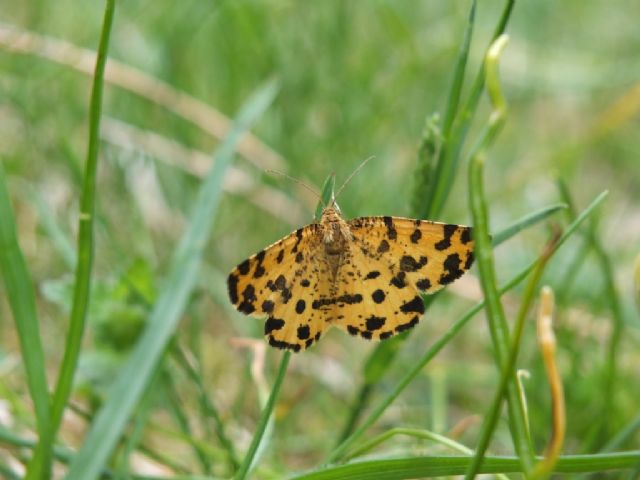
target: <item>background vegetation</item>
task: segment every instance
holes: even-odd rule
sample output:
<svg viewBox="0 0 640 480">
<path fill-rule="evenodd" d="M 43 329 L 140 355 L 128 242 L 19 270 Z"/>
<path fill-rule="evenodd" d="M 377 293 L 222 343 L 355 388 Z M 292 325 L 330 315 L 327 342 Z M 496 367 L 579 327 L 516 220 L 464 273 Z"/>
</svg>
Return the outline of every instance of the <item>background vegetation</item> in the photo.
<svg viewBox="0 0 640 480">
<path fill-rule="evenodd" d="M 225 274 L 238 262 L 313 218 L 317 199 L 296 184 L 264 171 L 275 168 L 320 188 L 328 174 L 336 171 L 339 183 L 367 157 L 374 156 L 338 199 L 345 217 L 372 215 L 425 216 L 452 223 L 472 224 L 466 164 L 493 108 L 483 94 L 442 209 L 431 205 L 423 176 L 439 138 L 425 135 L 436 111 L 445 119 L 470 10 L 469 2 L 372 1 L 368 2 L 218 1 L 148 2 L 117 2 L 109 46 L 112 63 L 106 70 L 95 194 L 95 251 L 86 324 L 73 391 L 56 441 L 54 475 L 94 468 L 110 476 L 154 475 L 230 477 L 244 462 L 283 354 L 264 346 L 261 322 L 236 313 L 226 298 Z M 566 228 L 604 189 L 610 193 L 550 260 L 540 283 L 552 286 L 556 302 L 557 364 L 564 384 L 567 426 L 563 454 L 588 454 L 638 450 L 640 256 L 640 189 L 638 127 L 640 60 L 640 4 L 597 1 L 517 3 L 507 26 L 510 40 L 500 59 L 502 92 L 509 107 L 503 129 L 485 155 L 484 194 L 493 234 L 531 213 L 560 202 L 567 204 L 501 244 L 494 251 L 497 284 L 502 285 L 540 256 L 550 237 Z M 87 199 L 86 162 L 90 124 L 96 127 L 97 110 L 90 111 L 93 69 L 103 26 L 104 2 L 43 1 L 0 2 L 0 156 L 9 200 L 0 211 L 3 281 L 0 285 L 0 476 L 21 477 L 32 455 L 32 439 L 53 434 L 57 409 L 66 396 L 38 401 L 38 369 L 53 393 L 70 351 L 67 334 L 77 299 L 76 267 L 78 226 L 81 198 Z M 315 347 L 291 358 L 254 469 L 256 478 L 274 478 L 318 468 L 326 462 L 364 455 L 408 458 L 413 474 L 397 472 L 397 476 L 426 475 L 429 457 L 447 475 L 466 471 L 438 457 L 452 452 L 438 433 L 474 450 L 501 375 L 487 321 L 479 313 L 426 365 L 364 434 L 338 456 L 335 449 L 396 387 L 399 381 L 482 295 L 477 269 L 434 300 L 420 325 L 402 340 L 376 345 L 332 331 Z M 530 372 L 524 381 L 533 449 L 541 455 L 550 435 L 551 402 L 531 309 L 527 309 L 516 368 Z M 478 6 L 461 99 L 465 104 L 505 3 L 484 1 Z M 510 421 L 504 409 L 488 452 L 514 456 Z M 522 284 L 502 298 L 507 321 L 512 328 L 528 293 Z M 400 426 L 408 429 L 358 454 L 367 441 Z M 106 444 L 111 437 L 116 448 L 101 450 L 102 463 L 80 446 Z M 341 471 L 348 479 L 390 467 L 365 462 L 363 471 Z M 13 224 L 29 277 L 20 277 L 20 256 L 12 241 Z M 39 474 L 31 462 L 30 475 L 46 474 L 46 448 L 42 449 Z M 604 474 L 618 478 L 634 470 Z M 143 374 L 150 382 L 134 383 Z"/>
</svg>

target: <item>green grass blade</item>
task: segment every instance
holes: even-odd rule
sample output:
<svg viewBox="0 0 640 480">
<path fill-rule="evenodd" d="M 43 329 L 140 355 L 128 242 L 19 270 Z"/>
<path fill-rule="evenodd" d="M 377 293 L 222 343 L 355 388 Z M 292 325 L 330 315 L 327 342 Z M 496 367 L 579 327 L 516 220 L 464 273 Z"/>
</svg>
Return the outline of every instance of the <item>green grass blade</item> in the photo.
<svg viewBox="0 0 640 480">
<path fill-rule="evenodd" d="M 477 473 L 489 444 L 499 418 L 505 394 L 510 380 L 514 377 L 527 313 L 534 300 L 537 287 L 545 267 L 553 252 L 553 242 L 545 247 L 524 290 L 512 333 L 511 344 L 507 356 L 507 360 L 501 373 L 499 383 L 487 413 L 484 418 L 474 459 L 469 468 L 466 478 L 472 478 Z"/>
<path fill-rule="evenodd" d="M 256 455 L 260 446 L 269 421 L 272 416 L 274 407 L 280 391 L 292 352 L 286 351 L 282 357 L 278 373 L 267 402 L 263 410 L 252 441 L 241 466 L 234 477 L 237 480 L 242 480 L 246 478 L 250 470 L 253 466 Z"/>
<path fill-rule="evenodd" d="M 26 263 L 18 242 L 15 222 L 6 183 L 3 165 L 0 162 L 0 265 L 9 303 L 15 320 L 30 395 L 34 405 L 38 434 L 41 444 L 52 444 L 52 438 L 50 401 L 46 377 L 44 356 L 36 308 L 35 294 L 31 278 L 28 272 Z M 30 468 L 34 475 L 45 478 L 49 473 L 51 449 L 43 452 L 37 464 L 33 463 Z"/>
<path fill-rule="evenodd" d="M 429 218 L 433 211 L 432 206 L 437 193 L 444 190 L 439 186 L 447 180 L 452 181 L 451 165 L 451 157 L 446 156 L 446 152 L 456 114 L 459 106 L 469 52 L 475 21 L 476 1 L 473 0 L 471 6 L 464 35 L 457 58 L 442 125 L 442 136 L 443 142 L 436 152 L 435 165 L 429 171 L 424 196 L 419 204 L 418 218 Z M 431 165 L 425 163 L 425 167 Z"/>
<path fill-rule="evenodd" d="M 618 380 L 618 360 L 619 346 L 623 336 L 625 322 L 619 290 L 615 281 L 612 261 L 597 233 L 594 221 L 584 231 L 585 237 L 596 255 L 604 281 L 605 297 L 608 301 L 612 319 L 612 332 L 607 344 L 604 372 L 602 379 L 602 410 L 594 427 L 594 434 L 588 448 L 602 448 L 605 440 L 611 435 L 611 423 L 610 419 L 616 406 L 614 401 Z M 563 199 L 570 206 L 569 217 L 574 218 L 576 214 L 573 200 L 568 188 L 564 182 L 559 181 L 558 186 Z"/>
<path fill-rule="evenodd" d="M 460 109 L 450 133 L 446 140 L 446 146 L 444 150 L 443 167 L 433 194 L 433 200 L 430 204 L 427 218 L 438 218 L 444 206 L 452 185 L 466 137 L 483 91 L 485 78 L 483 61 L 470 90 L 469 96 L 463 107 Z M 516 0 L 507 0 L 495 30 L 491 43 L 504 33 Z"/>
<path fill-rule="evenodd" d="M 450 90 L 447 102 L 447 106 L 443 120 L 443 132 L 445 140 L 448 139 L 459 106 L 464 78 L 475 21 L 476 5 L 476 0 L 473 0 L 471 6 L 463 39 L 457 58 Z"/>
<path fill-rule="evenodd" d="M 492 236 L 492 244 L 494 247 L 502 243 L 511 238 L 521 231 L 547 218 L 560 210 L 568 208 L 566 204 L 559 203 L 541 209 L 524 216 L 502 230 L 498 233 Z"/>
<path fill-rule="evenodd" d="M 293 477 L 291 480 L 332 480 L 338 478 L 346 480 L 364 480 L 374 478 L 378 480 L 390 480 L 448 476 L 465 474 L 472 457 L 458 456 L 427 456 L 365 461 L 327 468 Z M 569 473 L 602 472 L 609 470 L 626 470 L 634 468 L 640 456 L 640 450 L 609 454 L 577 455 L 560 457 L 554 469 L 554 473 Z M 516 473 L 523 471 L 518 457 L 492 457 L 486 457 L 479 473 Z"/>
<path fill-rule="evenodd" d="M 487 126 L 471 155 L 469 166 L 469 188 L 470 206 L 473 218 L 475 249 L 474 253 L 476 257 L 480 281 L 486 303 L 486 315 L 498 370 L 506 371 L 510 345 L 510 334 L 497 285 L 493 253 L 489 229 L 489 212 L 484 192 L 483 170 L 486 154 L 504 124 L 506 113 L 506 103 L 502 93 L 497 71 L 499 57 L 508 39 L 504 34 L 491 45 L 485 60 L 487 90 L 493 106 Z M 511 373 L 506 394 L 509 417 L 509 425 L 515 449 L 521 460 L 523 469 L 528 473 L 533 466 L 534 460 L 533 449 L 526 425 L 524 410 L 516 388 L 515 375 Z M 480 440 L 480 448 L 465 478 L 470 479 L 477 473 L 483 459 L 483 449 L 490 440 L 491 431 L 485 429 Z"/>
<path fill-rule="evenodd" d="M 94 250 L 93 228 L 94 224 L 97 166 L 100 141 L 99 135 L 104 81 L 104 73 L 115 7 L 115 0 L 107 0 L 93 81 L 89 118 L 89 134 L 88 149 L 83 182 L 83 189 L 80 201 L 78 248 L 78 259 L 76 264 L 75 283 L 72 307 L 64 354 L 53 399 L 52 419 L 54 431 L 58 429 L 71 391 L 81 346 L 89 300 Z"/>
<path fill-rule="evenodd" d="M 270 105 L 277 91 L 277 84 L 272 81 L 262 87 L 252 95 L 239 112 L 232 130 L 219 147 L 215 155 L 213 167 L 201 186 L 189 224 L 174 254 L 166 283 L 153 309 L 147 327 L 125 366 L 117 377 L 104 405 L 96 417 L 87 438 L 70 467 L 68 479 L 89 480 L 96 478 L 114 447 L 133 411 L 182 314 L 197 278 L 202 252 L 210 232 L 220 199 L 224 177 L 240 138 Z"/>
</svg>

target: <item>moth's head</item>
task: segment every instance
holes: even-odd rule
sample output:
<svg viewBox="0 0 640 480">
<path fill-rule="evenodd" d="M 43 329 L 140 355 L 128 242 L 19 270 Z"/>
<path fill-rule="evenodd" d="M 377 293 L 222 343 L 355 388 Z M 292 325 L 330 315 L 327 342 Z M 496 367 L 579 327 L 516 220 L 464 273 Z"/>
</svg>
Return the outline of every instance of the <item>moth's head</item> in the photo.
<svg viewBox="0 0 640 480">
<path fill-rule="evenodd" d="M 335 196 L 332 195 L 332 197 L 328 205 L 325 209 L 330 209 L 341 215 L 341 210 L 336 200 Z"/>
<path fill-rule="evenodd" d="M 337 203 L 333 197 L 328 204 L 322 209 L 321 215 L 319 219 L 320 223 L 325 222 L 335 222 L 338 218 L 342 217 L 341 211 Z"/>
</svg>

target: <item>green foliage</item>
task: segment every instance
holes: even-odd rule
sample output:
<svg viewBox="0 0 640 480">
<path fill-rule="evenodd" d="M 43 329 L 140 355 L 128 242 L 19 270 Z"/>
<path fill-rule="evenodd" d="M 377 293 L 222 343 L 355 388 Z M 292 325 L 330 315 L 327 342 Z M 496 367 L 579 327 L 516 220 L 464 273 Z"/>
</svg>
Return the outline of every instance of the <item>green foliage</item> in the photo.
<svg viewBox="0 0 640 480">
<path fill-rule="evenodd" d="M 119 2 L 110 28 L 113 2 L 32 1 L 6 4 L 0 24 L 0 270 L 0 418 L 0 476 L 20 479 L 15 461 L 22 462 L 31 478 L 46 478 L 52 466 L 74 478 L 139 478 L 139 461 L 171 478 L 384 478 L 531 471 L 551 435 L 549 391 L 532 324 L 539 287 L 548 283 L 556 295 L 557 364 L 563 380 L 568 423 L 564 450 L 554 470 L 571 474 L 608 470 L 603 479 L 637 472 L 640 423 L 637 413 L 640 282 L 636 141 L 638 48 L 638 4 L 617 10 L 601 2 L 344 2 L 337 0 L 318 2 Z M 348 175 L 373 155 L 339 196 L 343 216 L 400 215 L 476 226 L 478 265 L 465 280 L 425 300 L 429 308 L 417 329 L 376 345 L 332 331 L 304 354 L 281 354 L 263 343 L 261 322 L 235 313 L 226 299 L 226 273 L 240 260 L 316 217 Z M 484 72 L 487 46 L 507 30 L 511 43 L 490 68 L 502 67 L 502 83 Z M 277 170 L 320 187 L 322 202 L 295 182 L 277 181 L 263 170 Z M 94 55 L 82 58 L 78 46 L 110 55 L 112 62 L 103 75 Z M 522 391 L 516 389 L 515 371 L 530 372 Z"/>
</svg>

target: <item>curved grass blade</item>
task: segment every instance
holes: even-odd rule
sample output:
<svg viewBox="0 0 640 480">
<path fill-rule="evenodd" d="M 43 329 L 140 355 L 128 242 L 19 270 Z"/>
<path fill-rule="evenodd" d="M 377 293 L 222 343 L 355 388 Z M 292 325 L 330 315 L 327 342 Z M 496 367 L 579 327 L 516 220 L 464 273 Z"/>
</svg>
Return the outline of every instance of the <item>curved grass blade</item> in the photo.
<svg viewBox="0 0 640 480">
<path fill-rule="evenodd" d="M 277 91 L 277 84 L 273 80 L 259 88 L 242 107 L 237 117 L 232 130 L 219 147 L 214 157 L 213 166 L 200 189 L 189 224 L 173 256 L 166 283 L 153 309 L 146 329 L 127 362 L 116 379 L 105 404 L 99 412 L 81 449 L 71 465 L 68 476 L 69 480 L 91 480 L 97 477 L 123 431 L 127 422 L 140 398 L 156 365 L 160 360 L 182 314 L 197 279 L 202 253 L 213 224 L 222 191 L 223 178 L 232 160 L 235 149 L 241 137 L 270 105 Z"/>
<path fill-rule="evenodd" d="M 99 135 L 104 81 L 104 73 L 115 7 L 115 0 L 107 0 L 95 69 L 91 95 L 88 149 L 80 205 L 79 219 L 78 252 L 72 308 L 65 346 L 64 354 L 53 399 L 52 422 L 54 431 L 58 430 L 73 384 L 73 380 L 77 367 L 90 295 L 94 248 L 93 228 L 94 222 L 97 166 L 100 143 Z"/>
<path fill-rule="evenodd" d="M 0 162 L 0 265 L 8 299 L 15 320 L 30 395 L 34 404 L 38 435 L 41 443 L 51 445 L 53 436 L 51 425 L 50 401 L 46 377 L 44 356 L 36 308 L 35 293 L 24 257 L 18 243 L 15 222 L 5 181 L 4 168 Z M 51 450 L 43 451 L 40 460 L 31 467 L 31 474 L 45 478 L 49 475 Z"/>
<path fill-rule="evenodd" d="M 493 42 L 486 55 L 484 63 L 485 67 L 487 91 L 491 100 L 492 109 L 486 126 L 470 156 L 469 167 L 469 201 L 473 219 L 475 250 L 480 282 L 486 303 L 486 317 L 494 349 L 494 354 L 498 369 L 502 372 L 507 371 L 511 337 L 497 284 L 493 250 L 489 233 L 489 210 L 484 192 L 483 170 L 487 152 L 494 142 L 505 122 L 507 107 L 498 76 L 498 61 L 508 39 L 507 35 L 502 35 Z M 524 408 L 516 389 L 515 372 L 510 372 L 506 389 L 506 399 L 510 429 L 514 447 L 521 460 L 523 468 L 528 475 L 534 465 L 534 455 L 532 443 L 526 426 Z M 472 479 L 482 463 L 484 452 L 492 434 L 492 429 L 484 428 L 475 457 L 465 478 Z M 484 427 L 489 423 L 485 418 Z"/>
</svg>

